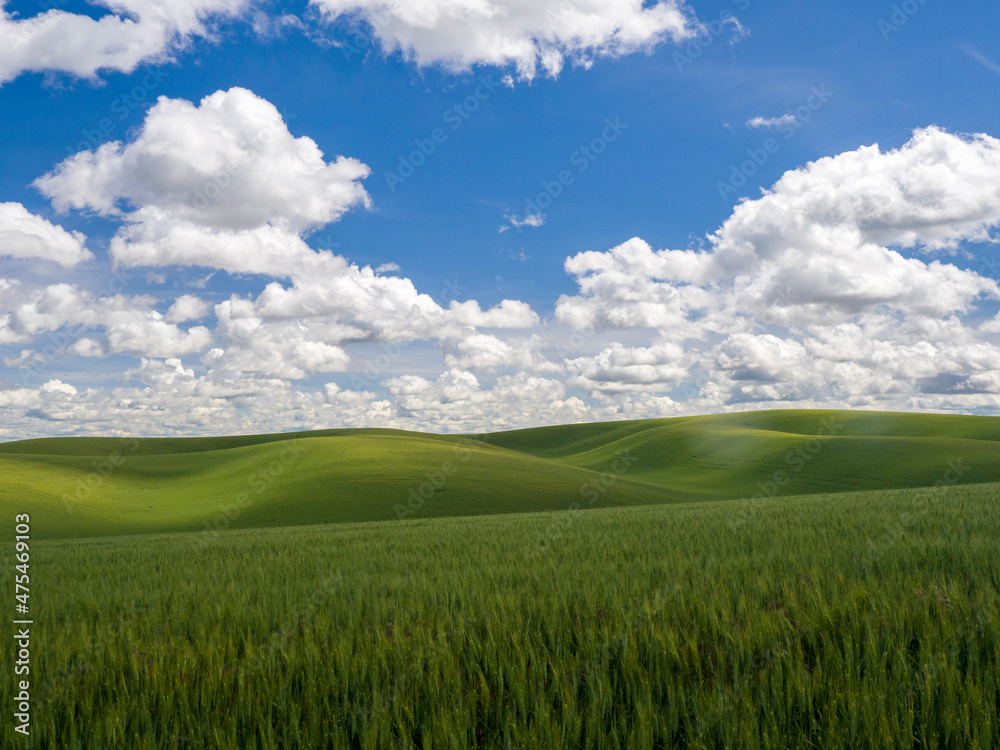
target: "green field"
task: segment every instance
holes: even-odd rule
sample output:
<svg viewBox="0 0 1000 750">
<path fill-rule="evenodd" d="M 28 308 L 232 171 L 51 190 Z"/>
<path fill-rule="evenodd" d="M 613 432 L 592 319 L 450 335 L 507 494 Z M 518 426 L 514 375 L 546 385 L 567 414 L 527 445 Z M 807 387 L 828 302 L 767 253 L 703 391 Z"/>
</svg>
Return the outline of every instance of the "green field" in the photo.
<svg viewBox="0 0 1000 750">
<path fill-rule="evenodd" d="M 267 528 L 292 525 L 564 510 L 574 506 L 607 507 L 924 486 L 938 482 L 977 483 L 1000 482 L 1000 418 L 966 416 L 823 411 L 764 411 L 723 415 L 553 427 L 467 437 L 375 430 L 336 430 L 280 435 L 179 439 L 57 438 L 0 444 L 0 510 L 10 514 L 30 506 L 41 539 L 206 529 Z"/>
<path fill-rule="evenodd" d="M 710 502 L 633 508 L 234 531 L 219 535 L 169 534 L 33 543 L 35 727 L 33 740 L 6 746 L 144 750 L 155 748 L 963 748 L 985 750 L 1000 746 L 1000 578 L 998 485 L 771 499 L 760 503 Z M 0 680 L 0 701 L 12 704 L 11 680 Z"/>
<path fill-rule="evenodd" d="M 60 438 L 0 444 L 0 506 L 9 522 L 0 546 L 13 574 L 15 513 L 31 516 L 32 736 L 26 741 L 6 729 L 0 747 L 120 750 L 331 748 L 836 748 L 977 749 L 1000 748 L 1000 418 L 870 412 L 775 411 L 673 419 L 563 426 L 466 437 L 369 430 L 190 439 Z M 2 705 L 14 705 L 13 679 L 0 680 Z M 4 648 L 0 668 L 13 675 L 13 648 Z"/>
</svg>

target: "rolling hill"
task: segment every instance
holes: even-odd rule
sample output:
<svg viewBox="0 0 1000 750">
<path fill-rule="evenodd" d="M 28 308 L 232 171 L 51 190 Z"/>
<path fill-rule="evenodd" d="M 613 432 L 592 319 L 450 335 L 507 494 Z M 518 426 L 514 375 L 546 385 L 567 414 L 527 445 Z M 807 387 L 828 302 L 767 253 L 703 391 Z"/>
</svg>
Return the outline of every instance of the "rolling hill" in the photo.
<svg viewBox="0 0 1000 750">
<path fill-rule="evenodd" d="M 343 429 L 269 435 L 193 438 L 54 438 L 0 443 L 0 506 L 6 514 L 31 512 L 33 533 L 42 538 L 67 538 L 153 532 L 266 527 L 608 507 L 925 486 L 1000 482 L 1000 418 L 902 413 L 801 410 L 750 412 L 694 417 L 558 426 L 472 436 L 450 436 L 377 429 Z"/>
</svg>

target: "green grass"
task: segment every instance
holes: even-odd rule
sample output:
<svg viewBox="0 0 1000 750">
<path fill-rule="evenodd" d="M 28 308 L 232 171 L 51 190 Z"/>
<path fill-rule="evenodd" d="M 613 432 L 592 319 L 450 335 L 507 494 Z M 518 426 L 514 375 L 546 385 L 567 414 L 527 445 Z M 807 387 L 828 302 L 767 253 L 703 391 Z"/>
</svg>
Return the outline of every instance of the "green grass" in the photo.
<svg viewBox="0 0 1000 750">
<path fill-rule="evenodd" d="M 711 416 L 538 428 L 467 438 L 386 430 L 336 430 L 278 435 L 162 439 L 56 438 L 0 444 L 0 511 L 6 514 L 32 510 L 40 538 L 64 538 L 204 529 L 228 529 L 563 510 L 573 507 L 618 507 L 746 497 L 927 486 L 946 477 L 950 460 L 964 467 L 959 483 L 1000 482 L 1000 417 L 821 411 L 765 411 Z"/>
<path fill-rule="evenodd" d="M 1000 746 L 1000 484 L 929 490 L 892 490 L 740 501 L 234 531 L 214 535 L 185 533 L 32 542 L 34 734 L 17 747 L 113 750 L 275 748 L 880 748 L 985 750 Z M 205 466 L 163 465 L 178 475 L 210 473 L 221 481 L 234 470 L 228 451 L 204 451 Z M 596 428 L 587 427 L 562 457 L 577 460 L 604 445 Z M 12 679 L 0 680 L 0 703 L 12 705 Z M 2 670 L 12 675 L 11 649 L 3 649 Z"/>
</svg>

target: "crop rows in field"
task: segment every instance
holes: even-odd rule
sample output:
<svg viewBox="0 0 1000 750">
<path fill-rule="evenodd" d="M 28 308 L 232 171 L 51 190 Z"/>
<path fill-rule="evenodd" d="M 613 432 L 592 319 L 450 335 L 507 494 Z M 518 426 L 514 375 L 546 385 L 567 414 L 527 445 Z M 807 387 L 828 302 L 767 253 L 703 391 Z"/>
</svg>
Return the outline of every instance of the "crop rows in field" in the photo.
<svg viewBox="0 0 1000 750">
<path fill-rule="evenodd" d="M 750 506 L 727 502 L 605 510 L 226 532 L 204 546 L 186 534 L 43 542 L 36 545 L 37 715 L 33 747 L 86 748 L 630 748 L 993 748 L 1000 745 L 1000 614 L 997 485 L 981 485 L 932 491 L 894 491 L 778 499 Z M 9 682 L 0 680 L 0 700 L 9 701 Z"/>
</svg>

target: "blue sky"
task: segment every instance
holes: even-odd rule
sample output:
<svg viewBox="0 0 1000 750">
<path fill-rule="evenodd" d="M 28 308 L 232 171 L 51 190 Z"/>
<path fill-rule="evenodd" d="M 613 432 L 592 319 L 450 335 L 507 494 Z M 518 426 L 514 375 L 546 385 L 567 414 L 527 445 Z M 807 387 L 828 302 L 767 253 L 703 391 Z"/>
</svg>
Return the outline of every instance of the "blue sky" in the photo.
<svg viewBox="0 0 1000 750">
<path fill-rule="evenodd" d="M 155 434 L 381 425 L 433 430 L 472 430 L 544 423 L 811 405 L 993 413 L 1000 381 L 994 251 L 1000 189 L 997 154 L 1000 8 L 991 3 L 711 3 L 481 2 L 457 20 L 431 0 L 416 21 L 406 2 L 253 3 L 248 0 L 186 0 L 167 10 L 145 0 L 128 0 L 131 22 L 83 2 L 4 4 L 0 140 L 0 276 L 1 438 L 122 431 Z M 295 153 L 310 138 L 328 165 L 342 156 L 367 174 L 349 179 L 321 169 L 306 186 Z M 272 260 L 251 263 L 260 231 L 278 232 Z M 245 123 L 257 115 L 277 141 L 248 146 Z M 200 188 L 223 185 L 221 199 L 206 211 L 190 212 Z M 254 305 L 240 314 L 254 332 L 235 335 L 232 298 Z M 200 118 L 200 102 L 214 95 L 223 119 Z M 207 165 L 232 156 L 250 166 L 231 173 Z M 214 248 L 199 255 L 186 244 L 194 231 Z M 265 290 L 283 291 L 281 305 L 270 305 Z M 313 211 L 293 207 L 322 193 Z M 389 282 L 364 280 L 364 266 Z"/>
</svg>

